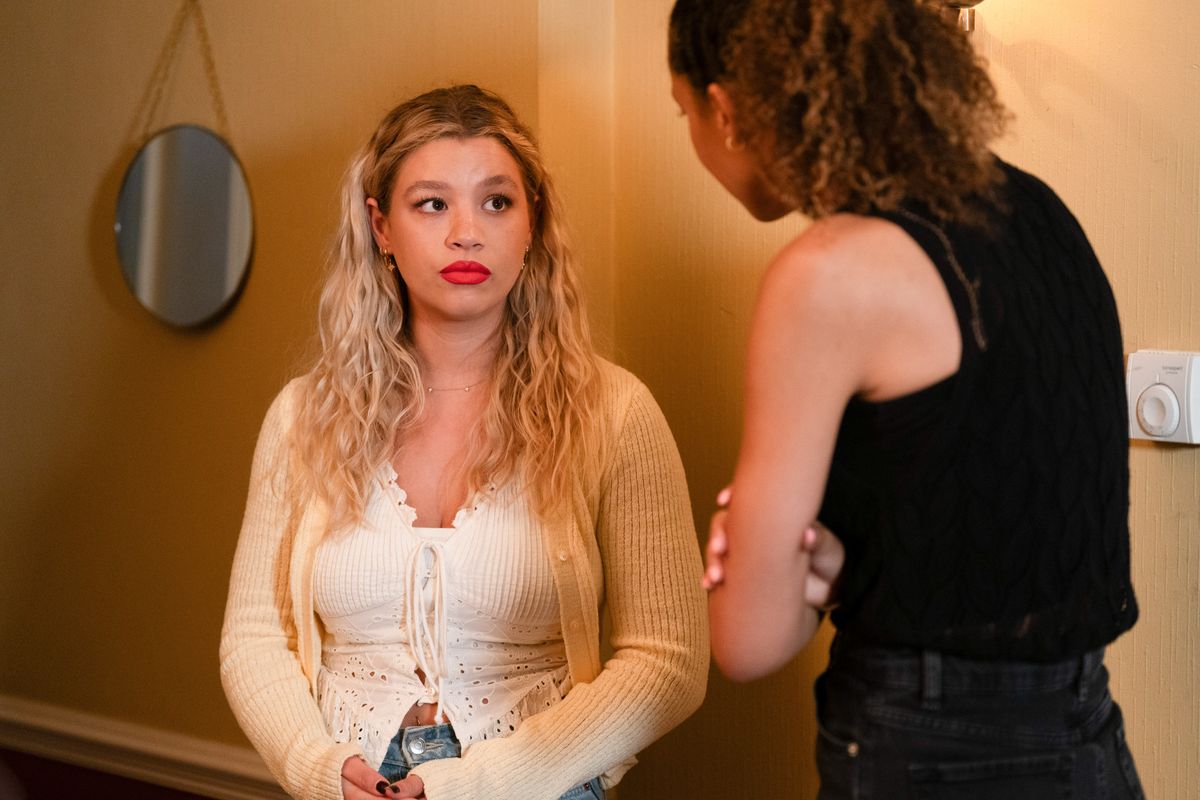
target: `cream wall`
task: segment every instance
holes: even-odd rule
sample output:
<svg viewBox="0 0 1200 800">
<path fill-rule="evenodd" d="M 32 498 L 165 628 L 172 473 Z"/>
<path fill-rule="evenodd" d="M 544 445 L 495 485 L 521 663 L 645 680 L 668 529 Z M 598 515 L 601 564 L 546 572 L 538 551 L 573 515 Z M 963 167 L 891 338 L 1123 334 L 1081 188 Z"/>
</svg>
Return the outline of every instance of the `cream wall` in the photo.
<svg viewBox="0 0 1200 800">
<path fill-rule="evenodd" d="M 470 79 L 500 90 L 537 129 L 573 222 L 602 347 L 644 377 L 661 401 L 681 446 L 701 524 L 736 455 L 741 351 L 759 268 L 804 221 L 755 224 L 696 164 L 668 93 L 664 45 L 669 0 L 356 1 L 352 2 L 203 0 L 235 145 L 248 174 L 258 222 L 253 268 L 244 295 L 228 319 L 205 332 L 179 333 L 162 327 L 137 305 L 122 285 L 111 239 L 112 206 L 131 148 L 135 113 L 177 5 L 153 0 L 54 1 L 5 6 L 0 36 L 0 247 L 8 286 L 0 303 L 0 692 L 221 742 L 242 743 L 216 680 L 216 646 L 227 578 L 257 425 L 272 394 L 301 361 L 312 325 L 320 260 L 335 218 L 334 187 L 350 151 L 395 100 L 440 83 Z M 1200 7 L 1180 4 L 1165 21 L 1125 3 L 1008 1 L 983 4 L 976 39 L 1018 120 L 1000 152 L 1048 178 L 1075 208 L 1109 271 L 1123 314 L 1127 347 L 1200 348 L 1196 281 L 1200 244 L 1200 67 L 1196 62 Z M 1113 649 L 1112 670 L 1150 797 L 1182 798 L 1199 782 L 1200 500 L 1199 449 L 1134 446 L 1132 455 L 1134 568 L 1143 621 Z M 715 675 L 707 704 L 684 728 L 650 749 L 626 780 L 623 797 L 813 797 L 811 681 L 824 662 L 818 648 L 772 679 L 736 689 Z M 189 31 L 160 121 L 214 124 L 193 32 Z"/>
<path fill-rule="evenodd" d="M 1200 351 L 1200 44 L 1200 4 L 1180 4 L 1168 22 L 1136 4 L 1063 0 L 1055 3 L 1007 2 L 980 7 L 979 49 L 992 61 L 993 76 L 1019 121 L 1000 153 L 1039 172 L 1055 185 L 1080 218 L 1107 269 L 1121 312 L 1126 352 L 1147 348 Z M 1200 779 L 1200 618 L 1200 448 L 1134 443 L 1131 449 L 1131 527 L 1134 583 L 1141 607 L 1141 622 L 1112 648 L 1114 694 L 1123 705 L 1148 796 L 1158 798 L 1193 797 Z"/>
</svg>

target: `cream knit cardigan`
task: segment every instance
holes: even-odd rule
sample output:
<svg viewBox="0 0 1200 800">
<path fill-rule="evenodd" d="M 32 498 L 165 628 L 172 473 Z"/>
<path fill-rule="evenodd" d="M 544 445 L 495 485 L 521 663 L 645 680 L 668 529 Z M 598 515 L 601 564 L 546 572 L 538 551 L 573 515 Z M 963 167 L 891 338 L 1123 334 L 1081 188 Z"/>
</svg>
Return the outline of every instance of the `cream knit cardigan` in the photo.
<svg viewBox="0 0 1200 800">
<path fill-rule="evenodd" d="M 562 702 L 525 720 L 513 736 L 476 743 L 462 758 L 429 762 L 417 768 L 431 800 L 553 800 L 568 788 L 600 773 L 609 787 L 632 765 L 636 754 L 691 714 L 704 698 L 708 662 L 707 630 L 699 554 L 681 461 L 665 419 L 647 389 L 629 373 L 606 362 L 602 365 L 605 410 L 614 433 L 610 456 L 598 486 L 577 481 L 570 523 L 545 529 L 545 545 L 554 570 L 572 688 Z M 314 699 L 323 638 L 313 604 L 312 563 L 328 515 L 323 503 L 312 502 L 298 513 L 292 513 L 289 432 L 297 409 L 297 380 L 282 390 L 267 413 L 255 452 L 246 511 L 234 561 L 220 651 L 222 682 L 237 720 L 277 780 L 292 796 L 306 800 L 341 800 L 340 769 L 345 759 L 360 752 L 356 743 L 335 744 Z M 601 604 L 608 606 L 610 658 L 601 664 Z"/>
</svg>

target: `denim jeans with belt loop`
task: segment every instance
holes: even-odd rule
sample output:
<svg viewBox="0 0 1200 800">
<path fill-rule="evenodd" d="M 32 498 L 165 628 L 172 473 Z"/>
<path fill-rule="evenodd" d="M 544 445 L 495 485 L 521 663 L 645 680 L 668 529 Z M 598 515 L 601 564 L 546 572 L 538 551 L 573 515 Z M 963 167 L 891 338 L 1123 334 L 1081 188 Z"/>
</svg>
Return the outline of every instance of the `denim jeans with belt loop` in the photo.
<svg viewBox="0 0 1200 800">
<path fill-rule="evenodd" d="M 401 727 L 389 744 L 379 771 L 387 780 L 394 782 L 407 776 L 412 769 L 425 762 L 440 759 L 462 757 L 462 747 L 450 724 Z M 605 791 L 596 777 L 573 787 L 560 796 L 559 800 L 605 800 Z"/>
<path fill-rule="evenodd" d="M 1070 659 L 1049 663 L 970 659 L 928 650 L 873 645 L 839 633 L 832 644 L 829 668 L 817 680 L 819 800 L 1144 800 L 1144 794 L 1126 741 L 1120 709 L 1109 694 L 1103 647 Z"/>
</svg>

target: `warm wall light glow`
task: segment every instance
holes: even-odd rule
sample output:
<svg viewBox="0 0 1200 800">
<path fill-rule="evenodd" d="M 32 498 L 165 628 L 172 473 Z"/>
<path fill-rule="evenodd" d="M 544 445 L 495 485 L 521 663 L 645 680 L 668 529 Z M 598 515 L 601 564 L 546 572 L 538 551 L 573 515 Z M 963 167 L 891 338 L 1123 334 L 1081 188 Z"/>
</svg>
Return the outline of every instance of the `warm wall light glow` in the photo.
<svg viewBox="0 0 1200 800">
<path fill-rule="evenodd" d="M 975 11 L 974 6 L 978 5 L 983 0 L 945 0 L 945 4 L 950 11 L 956 14 L 959 28 L 968 33 L 974 30 L 975 26 Z"/>
</svg>

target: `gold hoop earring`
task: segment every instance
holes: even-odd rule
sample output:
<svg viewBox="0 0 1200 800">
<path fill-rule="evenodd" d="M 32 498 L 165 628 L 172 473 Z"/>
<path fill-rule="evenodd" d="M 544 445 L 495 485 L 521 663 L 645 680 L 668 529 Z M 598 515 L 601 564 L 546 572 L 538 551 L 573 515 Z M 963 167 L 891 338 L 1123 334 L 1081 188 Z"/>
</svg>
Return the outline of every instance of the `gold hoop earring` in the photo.
<svg viewBox="0 0 1200 800">
<path fill-rule="evenodd" d="M 394 271 L 398 269 L 397 263 L 391 253 L 387 248 L 381 248 L 380 252 L 385 266 L 390 271 Z"/>
<path fill-rule="evenodd" d="M 523 256 L 521 268 L 523 270 L 528 264 L 528 259 L 530 251 L 530 247 L 528 245 L 525 249 Z"/>
<path fill-rule="evenodd" d="M 744 148 L 744 144 L 736 139 L 733 134 L 726 137 L 724 144 L 726 149 L 730 151 L 739 151 Z"/>
</svg>

